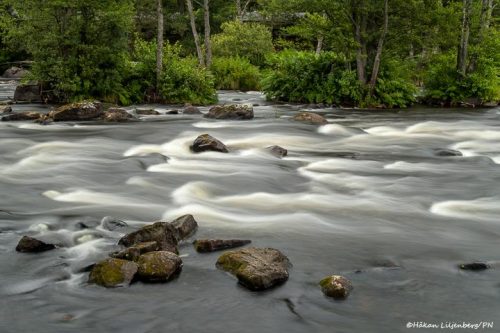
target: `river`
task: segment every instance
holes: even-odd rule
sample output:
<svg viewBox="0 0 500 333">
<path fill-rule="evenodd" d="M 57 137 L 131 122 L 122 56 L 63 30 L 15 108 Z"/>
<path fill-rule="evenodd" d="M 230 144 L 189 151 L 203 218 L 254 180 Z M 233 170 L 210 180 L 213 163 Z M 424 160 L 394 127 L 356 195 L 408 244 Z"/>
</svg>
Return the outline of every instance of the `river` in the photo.
<svg viewBox="0 0 500 333">
<path fill-rule="evenodd" d="M 44 126 L 26 122 L 0 122 L 0 332 L 253 332 L 408 332 L 407 322 L 495 322 L 495 330 L 499 331 L 500 294 L 500 109 L 418 109 L 377 111 L 326 109 L 313 110 L 326 116 L 330 124 L 318 127 L 289 120 L 302 106 L 269 104 L 260 93 L 220 92 L 220 102 L 254 103 L 255 119 L 251 121 L 215 121 L 196 116 L 170 115 L 148 116 L 137 122 L 113 124 L 98 123 L 60 123 Z M 168 220 L 189 212 L 199 221 L 198 238 L 251 238 L 254 246 L 279 248 L 293 263 L 288 283 L 266 292 L 255 293 L 238 286 L 234 278 L 214 267 L 220 253 L 197 254 L 189 243 L 179 248 L 185 265 L 179 278 L 167 284 L 134 284 L 127 288 L 107 289 L 85 283 L 89 274 L 82 269 L 107 255 L 127 230 L 161 219 Z M 331 273 L 345 275 L 355 286 L 348 300 L 334 301 L 323 296 L 316 283 Z M 27 234 L 60 244 L 64 247 L 39 254 L 21 254 L 14 250 L 21 236 Z M 188 148 L 195 137 L 206 132 L 226 143 L 232 152 L 192 154 Z M 108 231 L 99 223 L 106 215 L 128 222 L 129 229 Z M 479 260 L 489 262 L 492 268 L 481 272 L 460 271 L 457 264 Z M 287 158 L 279 159 L 265 152 L 265 146 L 279 145 L 289 150 Z M 438 156 L 437 149 L 453 149 L 462 152 L 462 157 Z M 14 105 L 14 111 L 47 109 L 32 105 Z"/>
</svg>

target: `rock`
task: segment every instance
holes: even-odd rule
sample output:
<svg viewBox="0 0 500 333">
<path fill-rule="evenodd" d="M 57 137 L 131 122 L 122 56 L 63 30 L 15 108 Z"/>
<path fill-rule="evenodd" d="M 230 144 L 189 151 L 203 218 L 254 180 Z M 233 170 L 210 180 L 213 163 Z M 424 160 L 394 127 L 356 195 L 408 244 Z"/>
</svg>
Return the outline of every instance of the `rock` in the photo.
<svg viewBox="0 0 500 333">
<path fill-rule="evenodd" d="M 19 79 L 24 77 L 30 73 L 28 70 L 19 67 L 13 66 L 5 71 L 2 76 L 2 77 L 12 79 Z"/>
<path fill-rule="evenodd" d="M 52 244 L 48 244 L 44 242 L 28 236 L 23 236 L 19 242 L 16 247 L 16 251 L 26 253 L 37 253 L 46 251 L 51 250 L 56 248 L 56 246 Z"/>
<path fill-rule="evenodd" d="M 227 249 L 239 247 L 246 245 L 251 243 L 251 240 L 238 240 L 240 239 L 226 240 L 204 239 L 202 240 L 197 240 L 193 242 L 193 244 L 197 252 L 201 252 L 203 253 L 208 252 L 212 252 Z"/>
<path fill-rule="evenodd" d="M 101 102 L 87 102 L 81 102 L 69 104 L 60 107 L 55 110 L 50 112 L 50 117 L 55 121 L 82 121 L 96 119 L 103 115 L 103 110 Z"/>
<path fill-rule="evenodd" d="M 101 225 L 104 229 L 112 231 L 118 228 L 120 228 L 128 226 L 129 225 L 125 222 L 116 218 L 108 216 L 105 216 L 101 221 Z"/>
<path fill-rule="evenodd" d="M 94 283 L 108 288 L 113 287 L 126 286 L 130 284 L 138 270 L 138 265 L 131 261 L 113 258 L 109 258 L 100 262 L 93 266 L 89 276 L 89 283 Z"/>
<path fill-rule="evenodd" d="M 312 124 L 319 125 L 323 125 L 328 123 L 328 121 L 322 116 L 318 114 L 309 112 L 300 112 L 300 113 L 294 116 L 293 120 Z"/>
<path fill-rule="evenodd" d="M 321 287 L 322 291 L 326 296 L 331 297 L 335 299 L 343 299 L 347 298 L 351 291 L 352 291 L 353 287 L 350 281 L 344 277 L 336 275 L 332 275 L 321 280 L 319 284 Z"/>
<path fill-rule="evenodd" d="M 171 115 L 175 115 L 179 114 L 179 111 L 177 110 L 170 110 L 166 112 L 166 114 Z"/>
<path fill-rule="evenodd" d="M 164 222 L 157 222 L 146 226 L 134 232 L 128 234 L 124 236 L 119 240 L 119 244 L 128 247 L 130 247 L 138 243 L 146 242 L 155 241 L 157 242 L 160 250 L 173 252 L 174 253 L 178 253 L 177 246 L 177 231 L 170 223 Z"/>
<path fill-rule="evenodd" d="M 151 252 L 141 255 L 138 260 L 138 277 L 141 281 L 148 282 L 165 282 L 170 280 L 179 274 L 182 269 L 182 261 L 179 256 L 171 252 L 165 251 L 154 251 L 156 252 Z"/>
<path fill-rule="evenodd" d="M 141 255 L 149 252 L 161 250 L 156 241 L 151 242 L 144 242 L 136 244 L 133 246 L 118 252 L 111 253 L 109 257 L 133 261 L 137 261 Z"/>
<path fill-rule="evenodd" d="M 192 215 L 188 214 L 180 217 L 171 222 L 171 225 L 176 229 L 177 233 L 177 238 L 179 241 L 185 239 L 189 237 L 195 233 L 198 227 L 198 225 L 196 221 Z"/>
<path fill-rule="evenodd" d="M 36 121 L 41 118 L 43 114 L 36 112 L 17 112 L 15 113 L 11 113 L 4 116 L 2 116 L 1 121 Z"/>
<path fill-rule="evenodd" d="M 463 155 L 460 151 L 449 149 L 443 149 L 439 148 L 434 150 L 436 156 L 447 157 L 463 156 Z"/>
<path fill-rule="evenodd" d="M 280 158 L 286 157 L 288 152 L 286 149 L 279 146 L 274 145 L 274 146 L 267 147 L 266 149 L 273 155 Z"/>
<path fill-rule="evenodd" d="M 135 112 L 136 114 L 141 115 L 160 115 L 160 112 L 157 111 L 152 109 L 136 109 Z"/>
<path fill-rule="evenodd" d="M 8 114 L 13 112 L 11 111 L 13 111 L 11 106 L 0 106 L 0 114 Z"/>
<path fill-rule="evenodd" d="M 134 117 L 124 109 L 120 108 L 110 108 L 105 112 L 103 116 L 103 120 L 107 122 L 122 122 L 127 121 Z"/>
<path fill-rule="evenodd" d="M 42 102 L 41 93 L 41 89 L 40 85 L 36 84 L 21 84 L 16 87 L 14 95 L 14 100 L 18 101 L 33 102 L 39 103 Z"/>
<path fill-rule="evenodd" d="M 253 119 L 254 117 L 253 107 L 245 105 L 240 105 L 233 104 L 229 105 L 217 105 L 211 108 L 208 113 L 204 116 L 205 118 L 220 119 L 242 120 L 246 120 Z"/>
<path fill-rule="evenodd" d="M 487 269 L 491 267 L 487 264 L 482 262 L 475 262 L 471 263 L 461 264 L 460 263 L 459 268 L 463 270 L 480 271 Z"/>
<path fill-rule="evenodd" d="M 213 137 L 208 134 L 204 134 L 197 137 L 191 147 L 191 150 L 196 153 L 208 151 L 213 151 L 225 153 L 229 153 L 227 147 L 220 141 Z"/>
<path fill-rule="evenodd" d="M 201 114 L 201 112 L 197 107 L 193 106 L 190 104 L 186 104 L 183 110 L 183 114 L 191 114 L 189 115 Z"/>
<path fill-rule="evenodd" d="M 220 256 L 216 264 L 218 268 L 229 272 L 237 277 L 239 283 L 251 290 L 257 291 L 264 290 L 283 283 L 289 278 L 288 268 L 290 265 L 288 258 L 279 251 L 271 248 L 245 248 L 245 249 L 227 252 Z"/>
</svg>

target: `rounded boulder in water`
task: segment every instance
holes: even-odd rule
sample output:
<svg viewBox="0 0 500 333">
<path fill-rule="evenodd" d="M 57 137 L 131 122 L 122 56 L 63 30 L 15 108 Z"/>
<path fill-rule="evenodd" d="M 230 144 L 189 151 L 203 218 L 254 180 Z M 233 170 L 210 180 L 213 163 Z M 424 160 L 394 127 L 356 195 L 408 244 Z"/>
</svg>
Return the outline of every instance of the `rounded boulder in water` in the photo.
<svg viewBox="0 0 500 333">
<path fill-rule="evenodd" d="M 155 251 L 153 252 L 149 252 L 140 256 L 137 262 L 138 266 L 138 277 L 141 281 L 148 282 L 165 282 L 169 281 L 180 273 L 182 269 L 182 261 L 178 255 L 168 251 Z"/>
<path fill-rule="evenodd" d="M 212 151 L 225 153 L 229 152 L 226 146 L 222 142 L 208 134 L 204 134 L 197 137 L 191 147 L 191 150 L 196 153 L 208 151 Z"/>
<path fill-rule="evenodd" d="M 319 284 L 323 293 L 327 296 L 336 299 L 344 299 L 348 297 L 353 288 L 352 284 L 349 280 L 342 276 L 336 275 L 332 275 L 321 280 Z"/>
<path fill-rule="evenodd" d="M 20 252 L 29 253 L 37 253 L 46 251 L 51 250 L 56 248 L 56 246 L 52 244 L 48 244 L 44 242 L 28 236 L 23 236 L 16 247 L 16 251 Z"/>
<path fill-rule="evenodd" d="M 89 276 L 89 283 L 92 283 L 109 288 L 114 287 L 126 286 L 131 283 L 138 269 L 137 264 L 131 261 L 113 258 L 109 258 L 100 262 L 93 266 Z"/>
</svg>

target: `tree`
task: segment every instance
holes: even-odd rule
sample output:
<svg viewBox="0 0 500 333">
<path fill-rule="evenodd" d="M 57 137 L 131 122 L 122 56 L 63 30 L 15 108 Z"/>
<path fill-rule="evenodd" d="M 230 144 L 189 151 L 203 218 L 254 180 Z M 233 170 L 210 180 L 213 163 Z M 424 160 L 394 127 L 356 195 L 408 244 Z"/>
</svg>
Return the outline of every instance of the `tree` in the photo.
<svg viewBox="0 0 500 333">
<path fill-rule="evenodd" d="M 465 76 L 467 69 L 467 58 L 468 54 L 469 40 L 471 21 L 472 4 L 472 0 L 463 0 L 463 9 L 462 22 L 460 42 L 457 55 L 457 70 L 461 75 Z"/>
<path fill-rule="evenodd" d="M 156 71 L 156 85 L 157 91 L 159 93 L 162 74 L 163 64 L 163 58 L 164 26 L 163 5 L 162 0 L 157 0 L 157 17 L 158 25 L 157 38 Z"/>
<path fill-rule="evenodd" d="M 204 32 L 205 38 L 204 42 L 205 48 L 205 64 L 208 68 L 211 66 L 212 62 L 212 56 L 211 37 L 210 16 L 210 12 L 209 1 L 211 0 L 204 0 L 203 6 L 204 14 Z"/>
<path fill-rule="evenodd" d="M 195 45 L 199 64 L 201 67 L 205 66 L 205 62 L 203 54 L 200 43 L 199 35 L 196 26 L 195 16 L 194 13 L 192 0 L 186 0 L 186 4 L 188 11 L 189 18 Z"/>
</svg>

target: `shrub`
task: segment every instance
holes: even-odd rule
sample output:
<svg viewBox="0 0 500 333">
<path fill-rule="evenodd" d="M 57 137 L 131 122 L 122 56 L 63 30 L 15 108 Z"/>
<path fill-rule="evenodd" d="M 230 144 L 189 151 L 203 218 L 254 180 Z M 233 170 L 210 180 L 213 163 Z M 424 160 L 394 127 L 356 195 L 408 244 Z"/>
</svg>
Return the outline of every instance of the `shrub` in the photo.
<svg viewBox="0 0 500 333">
<path fill-rule="evenodd" d="M 266 54 L 273 52 L 272 36 L 271 32 L 266 26 L 256 23 L 244 23 L 237 21 L 232 21 L 221 24 L 222 32 L 212 36 L 212 42 L 213 54 L 217 56 L 226 57 L 238 56 L 248 58 L 253 65 L 260 65 L 264 63 Z"/>
<path fill-rule="evenodd" d="M 251 64 L 248 59 L 239 57 L 217 57 L 213 59 L 213 63 L 211 69 L 212 73 L 214 74 L 216 87 L 217 89 L 236 90 L 248 91 L 251 90 L 259 90 L 260 73 L 259 68 Z"/>
<path fill-rule="evenodd" d="M 417 89 L 411 78 L 411 65 L 408 63 L 405 64 L 394 59 L 385 59 L 382 66 L 380 74 L 375 87 L 375 92 L 373 98 L 375 103 L 381 104 L 388 108 L 399 107 L 406 107 L 411 105 L 415 100 Z"/>
</svg>

